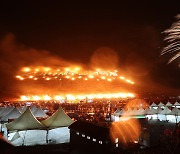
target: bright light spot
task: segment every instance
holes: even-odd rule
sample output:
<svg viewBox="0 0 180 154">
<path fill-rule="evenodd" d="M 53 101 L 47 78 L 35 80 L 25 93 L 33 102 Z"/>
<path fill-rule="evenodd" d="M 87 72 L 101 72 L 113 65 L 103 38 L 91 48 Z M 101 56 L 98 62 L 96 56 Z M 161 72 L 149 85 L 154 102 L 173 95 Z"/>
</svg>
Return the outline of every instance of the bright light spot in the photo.
<svg viewBox="0 0 180 154">
<path fill-rule="evenodd" d="M 111 82 L 113 80 L 110 78 L 108 78 L 107 81 Z"/>
<path fill-rule="evenodd" d="M 65 99 L 61 96 L 57 95 L 53 98 L 56 100 L 62 100 Z"/>
<path fill-rule="evenodd" d="M 69 94 L 67 95 L 66 96 L 67 100 L 75 100 L 75 96 L 74 96 L 70 94 Z"/>
<path fill-rule="evenodd" d="M 109 99 L 112 98 L 111 94 L 105 94 L 105 96 L 104 94 L 105 98 Z"/>
<path fill-rule="evenodd" d="M 71 77 L 69 76 L 64 77 L 68 79 Z"/>
<path fill-rule="evenodd" d="M 87 98 L 90 99 L 94 99 L 95 97 L 95 96 L 91 94 L 92 95 L 87 95 Z"/>
<path fill-rule="evenodd" d="M 51 97 L 47 95 L 46 95 L 42 97 L 44 98 L 42 99 L 47 100 L 51 100 Z"/>
<path fill-rule="evenodd" d="M 22 77 L 18 79 L 23 80 L 25 79 Z"/>
<path fill-rule="evenodd" d="M 77 95 L 77 99 L 82 100 L 86 98 L 86 96 L 82 95 Z"/>
<path fill-rule="evenodd" d="M 96 98 L 101 99 L 103 98 L 103 95 L 102 94 L 98 94 L 97 93 Z"/>
<path fill-rule="evenodd" d="M 88 80 L 86 77 L 84 80 Z"/>
<path fill-rule="evenodd" d="M 124 80 L 126 78 L 122 76 L 118 77 L 122 80 Z"/>
<path fill-rule="evenodd" d="M 89 78 L 94 78 L 94 76 L 93 75 L 89 75 Z"/>
<path fill-rule="evenodd" d="M 71 77 L 71 80 L 75 80 L 74 76 L 72 79 Z"/>
<path fill-rule="evenodd" d="M 38 80 L 38 78 L 34 78 L 34 80 Z"/>
<path fill-rule="evenodd" d="M 102 70 L 98 68 L 97 67 L 96 71 L 99 72 Z"/>
<path fill-rule="evenodd" d="M 30 72 L 32 70 L 28 67 L 25 67 L 21 69 L 23 70 L 21 71 L 26 72 Z"/>
<path fill-rule="evenodd" d="M 32 79 L 33 77 L 34 76 L 30 75 L 29 78 Z"/>
<path fill-rule="evenodd" d="M 126 78 L 126 82 L 131 83 L 131 81 L 127 79 Z"/>
<path fill-rule="evenodd" d="M 22 101 L 25 101 L 30 100 L 29 97 L 25 96 L 22 96 L 20 97 Z"/>
<path fill-rule="evenodd" d="M 101 79 L 105 80 L 107 78 L 104 76 L 102 76 Z"/>
<path fill-rule="evenodd" d="M 44 67 L 44 71 L 47 72 L 51 70 L 51 68 L 49 67 Z"/>
<path fill-rule="evenodd" d="M 128 97 L 135 97 L 135 95 L 131 93 L 128 93 Z"/>
<path fill-rule="evenodd" d="M 36 95 L 37 96 L 32 96 L 32 99 L 35 100 L 40 100 L 41 98 L 40 97 Z"/>
<path fill-rule="evenodd" d="M 46 78 L 46 80 L 51 80 L 51 78 Z"/>
<path fill-rule="evenodd" d="M 80 67 L 76 67 L 75 66 L 74 71 L 76 71 L 76 72 L 81 70 L 81 68 Z"/>
<path fill-rule="evenodd" d="M 66 72 L 70 71 L 70 68 L 66 68 L 64 69 Z"/>
<path fill-rule="evenodd" d="M 35 72 L 39 72 L 39 69 L 37 68 L 36 67 Z"/>
</svg>

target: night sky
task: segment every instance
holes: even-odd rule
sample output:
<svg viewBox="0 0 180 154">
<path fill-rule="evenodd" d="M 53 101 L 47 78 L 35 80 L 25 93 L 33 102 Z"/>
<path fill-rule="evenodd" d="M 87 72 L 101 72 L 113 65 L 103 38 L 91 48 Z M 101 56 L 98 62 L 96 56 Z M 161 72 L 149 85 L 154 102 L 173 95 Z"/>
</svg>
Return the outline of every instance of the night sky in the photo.
<svg viewBox="0 0 180 154">
<path fill-rule="evenodd" d="M 175 16 L 180 13 L 180 6 L 178 1 L 146 1 L 121 2 L 113 1 L 105 2 L 101 1 L 94 3 L 92 1 L 88 2 L 65 2 L 61 1 L 57 2 L 53 1 L 46 2 L 42 1 L 22 1 L 21 3 L 17 2 L 1 2 L 0 7 L 0 39 L 2 40 L 8 35 L 13 35 L 16 39 L 17 43 L 22 44 L 29 48 L 33 48 L 37 50 L 47 50 L 50 54 L 61 57 L 62 59 L 88 64 L 94 52 L 99 48 L 105 47 L 114 50 L 118 55 L 118 66 L 130 76 L 139 82 L 145 88 L 154 92 L 166 89 L 178 91 L 180 88 L 180 71 L 178 65 L 178 59 L 170 64 L 167 64 L 168 60 L 171 55 L 159 56 L 162 49 L 166 44 L 163 40 L 165 36 L 162 32 L 166 29 L 171 27 L 172 23 L 176 21 Z M 3 75 L 1 77 L 1 91 L 6 90 L 6 74 L 3 70 L 7 68 L 1 66 L 1 71 Z M 1 57 L 0 60 L 6 63 L 6 59 Z M 152 87 L 148 89 L 148 85 L 155 85 Z"/>
</svg>

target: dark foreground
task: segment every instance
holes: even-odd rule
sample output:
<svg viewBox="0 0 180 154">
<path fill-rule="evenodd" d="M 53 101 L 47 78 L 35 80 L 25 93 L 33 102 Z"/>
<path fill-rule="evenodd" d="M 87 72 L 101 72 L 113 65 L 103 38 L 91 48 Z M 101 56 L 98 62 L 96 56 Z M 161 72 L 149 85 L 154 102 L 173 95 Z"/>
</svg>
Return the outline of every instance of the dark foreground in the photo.
<svg viewBox="0 0 180 154">
<path fill-rule="evenodd" d="M 176 147 L 176 149 L 172 148 L 173 149 L 168 149 L 168 147 L 156 147 L 145 149 L 139 149 L 139 148 L 128 150 L 115 149 L 115 150 L 110 152 L 106 151 L 104 151 L 101 149 L 91 149 L 87 147 L 77 148 L 73 147 L 72 148 L 70 144 L 61 144 L 57 145 L 44 145 L 32 146 L 14 147 L 10 147 L 4 148 L 3 152 L 2 150 L 0 151 L 4 154 L 25 154 L 23 153 L 30 154 L 38 154 L 42 153 L 47 154 L 45 153 L 52 154 L 95 154 L 93 153 L 103 154 L 101 153 L 108 154 L 112 153 L 115 154 L 179 154 L 180 152 L 180 147 Z"/>
</svg>

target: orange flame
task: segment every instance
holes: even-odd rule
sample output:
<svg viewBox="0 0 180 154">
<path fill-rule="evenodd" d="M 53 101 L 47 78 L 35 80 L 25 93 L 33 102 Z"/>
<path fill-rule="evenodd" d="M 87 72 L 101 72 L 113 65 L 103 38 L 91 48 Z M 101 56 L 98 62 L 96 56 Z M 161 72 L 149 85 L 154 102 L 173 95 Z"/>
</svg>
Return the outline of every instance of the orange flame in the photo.
<svg viewBox="0 0 180 154">
<path fill-rule="evenodd" d="M 102 70 L 98 68 L 94 71 L 90 70 L 84 70 L 80 67 L 78 66 L 74 66 L 62 68 L 56 68 L 37 66 L 39 67 L 23 67 L 19 73 L 20 73 L 20 75 L 16 75 L 16 78 L 20 80 L 31 79 L 36 80 L 36 78 L 41 79 L 49 80 L 53 78 L 54 80 L 62 78 L 70 79 L 74 80 L 77 78 L 86 80 L 90 79 L 94 79 L 98 81 L 101 79 L 101 80 L 105 80 L 109 82 L 110 82 L 116 79 L 119 79 L 125 82 L 130 84 L 134 84 L 134 82 L 129 79 L 128 79 L 123 76 L 119 76 L 117 69 L 112 71 Z"/>
</svg>

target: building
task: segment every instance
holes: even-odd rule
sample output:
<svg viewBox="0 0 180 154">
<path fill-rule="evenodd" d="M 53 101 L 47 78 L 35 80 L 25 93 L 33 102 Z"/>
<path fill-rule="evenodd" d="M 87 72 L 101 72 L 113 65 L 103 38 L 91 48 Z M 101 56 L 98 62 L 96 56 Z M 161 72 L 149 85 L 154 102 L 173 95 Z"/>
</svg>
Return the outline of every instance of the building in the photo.
<svg viewBox="0 0 180 154">
<path fill-rule="evenodd" d="M 71 125 L 69 126 L 70 132 L 70 142 L 73 149 L 77 149 L 82 151 L 83 154 L 83 152 L 90 153 L 99 153 L 101 152 L 110 153 L 116 149 L 116 143 L 112 141 L 110 135 L 110 131 L 108 127 L 104 127 L 96 125 L 86 122 L 80 121 L 76 121 Z"/>
</svg>

